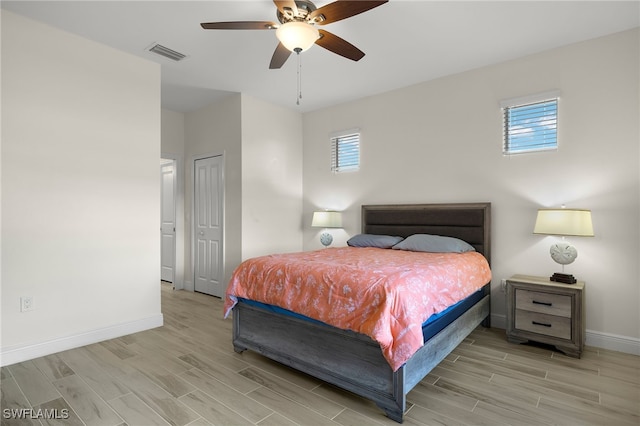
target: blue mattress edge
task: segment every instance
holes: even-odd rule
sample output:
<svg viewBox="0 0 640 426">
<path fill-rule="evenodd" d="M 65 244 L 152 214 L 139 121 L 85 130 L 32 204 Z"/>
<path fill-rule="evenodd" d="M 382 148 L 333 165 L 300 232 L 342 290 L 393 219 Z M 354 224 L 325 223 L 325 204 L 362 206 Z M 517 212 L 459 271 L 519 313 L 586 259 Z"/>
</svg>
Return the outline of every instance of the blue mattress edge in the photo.
<svg viewBox="0 0 640 426">
<path fill-rule="evenodd" d="M 438 333 L 484 297 L 484 286 L 466 298 L 447 308 L 442 312 L 431 315 L 422 325 L 424 342 L 428 341 L 432 337 Z M 332 326 L 323 322 L 292 311 L 276 306 L 267 304 L 244 298 L 237 299 L 250 306 L 256 307 L 276 313 L 293 317 L 318 324 L 328 326 Z"/>
</svg>

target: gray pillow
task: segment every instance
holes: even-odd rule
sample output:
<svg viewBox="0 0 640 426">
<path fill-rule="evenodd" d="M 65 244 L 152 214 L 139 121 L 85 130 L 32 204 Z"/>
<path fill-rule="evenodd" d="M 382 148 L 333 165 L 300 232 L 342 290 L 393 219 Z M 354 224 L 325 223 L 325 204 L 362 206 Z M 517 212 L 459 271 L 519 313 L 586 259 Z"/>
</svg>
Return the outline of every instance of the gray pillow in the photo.
<svg viewBox="0 0 640 426">
<path fill-rule="evenodd" d="M 403 240 L 403 238 L 398 236 L 379 235 L 371 234 L 359 234 L 350 238 L 347 242 L 348 245 L 352 247 L 366 247 L 389 248 L 393 247 L 396 244 Z"/>
<path fill-rule="evenodd" d="M 460 253 L 471 251 L 475 251 L 474 247 L 464 241 L 457 238 L 426 234 L 414 234 L 392 247 L 393 249 L 402 250 L 441 253 L 447 253 L 451 252 Z"/>
</svg>

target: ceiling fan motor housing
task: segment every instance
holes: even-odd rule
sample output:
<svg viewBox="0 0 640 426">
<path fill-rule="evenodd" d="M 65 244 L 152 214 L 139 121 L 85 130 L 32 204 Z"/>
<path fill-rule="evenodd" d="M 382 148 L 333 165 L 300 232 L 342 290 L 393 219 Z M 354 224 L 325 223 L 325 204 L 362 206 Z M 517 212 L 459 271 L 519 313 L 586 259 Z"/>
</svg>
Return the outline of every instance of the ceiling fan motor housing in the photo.
<svg viewBox="0 0 640 426">
<path fill-rule="evenodd" d="M 277 17 L 279 22 L 283 24 L 287 22 L 296 21 L 315 23 L 321 22 L 325 19 L 323 15 L 320 15 L 314 18 L 313 21 L 307 21 L 309 14 L 317 9 L 315 5 L 311 1 L 305 0 L 294 0 L 297 10 L 293 10 L 288 7 L 283 7 L 284 13 L 279 9 L 277 11 Z"/>
</svg>

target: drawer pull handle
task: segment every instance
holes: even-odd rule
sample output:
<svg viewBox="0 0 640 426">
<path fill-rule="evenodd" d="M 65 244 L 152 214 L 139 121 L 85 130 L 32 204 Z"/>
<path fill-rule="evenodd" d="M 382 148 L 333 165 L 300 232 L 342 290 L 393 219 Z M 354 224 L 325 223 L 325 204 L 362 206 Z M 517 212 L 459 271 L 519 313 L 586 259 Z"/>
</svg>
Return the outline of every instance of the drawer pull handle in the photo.
<svg viewBox="0 0 640 426">
<path fill-rule="evenodd" d="M 551 324 L 536 322 L 537 321 L 532 321 L 533 326 L 534 325 L 537 325 L 551 328 L 552 326 Z"/>
<path fill-rule="evenodd" d="M 547 306 L 552 306 L 552 303 L 548 302 L 542 302 L 534 300 L 533 299 L 532 303 L 535 304 Z"/>
</svg>

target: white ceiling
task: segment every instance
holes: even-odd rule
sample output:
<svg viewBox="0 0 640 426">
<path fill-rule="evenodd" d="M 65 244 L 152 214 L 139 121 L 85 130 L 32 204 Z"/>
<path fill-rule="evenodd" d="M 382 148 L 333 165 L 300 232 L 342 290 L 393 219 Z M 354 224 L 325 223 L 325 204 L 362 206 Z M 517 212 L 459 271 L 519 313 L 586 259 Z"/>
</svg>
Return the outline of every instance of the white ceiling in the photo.
<svg viewBox="0 0 640 426">
<path fill-rule="evenodd" d="M 640 26 L 640 1 L 454 1 L 394 0 L 365 13 L 322 27 L 359 47 L 367 56 L 355 63 L 315 45 L 302 55 L 302 101 L 296 106 L 297 86 L 297 60 L 294 53 L 280 70 L 269 70 L 268 66 L 277 42 L 274 31 L 245 30 L 241 31 L 202 30 L 200 22 L 234 21 L 277 21 L 273 1 L 41 1 L 2 1 L 3 8 L 161 64 L 162 70 L 162 107 L 185 113 L 209 104 L 233 92 L 241 92 L 272 103 L 304 112 L 326 107 L 553 48 Z M 145 50 L 155 42 L 187 55 L 187 59 L 176 63 Z M 331 1 L 317 0 L 315 6 L 320 7 Z"/>
</svg>

